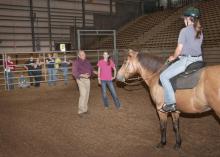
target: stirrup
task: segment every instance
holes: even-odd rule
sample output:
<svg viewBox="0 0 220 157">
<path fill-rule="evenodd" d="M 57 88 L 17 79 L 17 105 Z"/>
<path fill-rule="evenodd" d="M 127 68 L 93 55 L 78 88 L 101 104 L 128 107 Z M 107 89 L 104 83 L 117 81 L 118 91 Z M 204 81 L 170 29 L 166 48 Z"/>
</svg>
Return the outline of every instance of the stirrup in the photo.
<svg viewBox="0 0 220 157">
<path fill-rule="evenodd" d="M 167 104 L 164 103 L 162 107 L 161 106 L 161 110 L 160 108 L 159 111 L 165 113 L 174 112 L 178 111 L 176 109 L 176 103 L 167 105 Z"/>
</svg>

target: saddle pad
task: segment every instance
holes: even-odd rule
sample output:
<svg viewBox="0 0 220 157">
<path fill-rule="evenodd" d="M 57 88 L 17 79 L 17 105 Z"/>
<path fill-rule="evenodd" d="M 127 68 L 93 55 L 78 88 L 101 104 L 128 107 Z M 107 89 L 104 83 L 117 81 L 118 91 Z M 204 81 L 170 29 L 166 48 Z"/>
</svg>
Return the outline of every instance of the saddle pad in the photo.
<svg viewBox="0 0 220 157">
<path fill-rule="evenodd" d="M 171 83 L 173 87 L 174 91 L 178 89 L 190 89 L 194 88 L 197 84 L 199 80 L 202 70 L 203 69 L 201 69 L 197 71 L 189 74 L 187 75 L 179 75 L 175 77 L 170 79 Z"/>
</svg>

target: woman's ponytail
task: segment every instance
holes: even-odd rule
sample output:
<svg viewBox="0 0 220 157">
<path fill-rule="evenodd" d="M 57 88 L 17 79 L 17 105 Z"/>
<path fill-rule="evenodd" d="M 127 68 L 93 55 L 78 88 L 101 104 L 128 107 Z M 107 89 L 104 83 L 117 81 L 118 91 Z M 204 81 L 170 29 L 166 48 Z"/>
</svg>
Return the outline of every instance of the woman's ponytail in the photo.
<svg viewBox="0 0 220 157">
<path fill-rule="evenodd" d="M 196 32 L 196 36 L 195 37 L 196 39 L 200 39 L 202 32 L 202 27 L 200 23 L 200 20 L 196 18 L 194 18 L 193 22 L 194 20 L 194 28 Z"/>
</svg>

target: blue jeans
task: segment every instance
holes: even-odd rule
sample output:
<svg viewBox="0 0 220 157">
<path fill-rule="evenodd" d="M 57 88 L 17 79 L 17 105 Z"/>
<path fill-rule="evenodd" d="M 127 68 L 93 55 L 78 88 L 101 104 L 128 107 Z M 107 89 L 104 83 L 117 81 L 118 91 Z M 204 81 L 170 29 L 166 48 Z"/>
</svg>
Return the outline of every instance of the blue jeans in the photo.
<svg viewBox="0 0 220 157">
<path fill-rule="evenodd" d="M 48 68 L 48 84 L 50 85 L 55 84 L 56 78 L 55 74 L 56 74 L 55 70 L 56 72 L 55 68 Z"/>
<path fill-rule="evenodd" d="M 63 71 L 64 83 L 67 84 L 68 76 L 68 67 L 63 67 L 61 70 Z"/>
<path fill-rule="evenodd" d="M 112 81 L 102 80 L 101 79 L 102 93 L 102 97 L 104 104 L 105 107 L 108 107 L 109 106 L 108 101 L 106 90 L 108 84 L 108 87 L 112 96 L 116 107 L 119 108 L 120 108 L 121 105 L 119 100 L 116 94 L 116 92 L 114 88 L 113 83 Z"/>
<path fill-rule="evenodd" d="M 30 84 L 33 85 L 34 85 L 34 78 L 33 80 L 34 74 L 32 73 L 35 73 L 31 70 L 33 69 L 29 70 L 28 71 L 28 75 L 30 80 Z"/>
<path fill-rule="evenodd" d="M 184 56 L 179 56 L 179 60 L 172 64 L 165 70 L 160 74 L 160 80 L 162 84 L 164 91 L 164 103 L 167 104 L 171 104 L 176 103 L 175 94 L 172 86 L 170 82 L 170 79 L 179 74 L 185 71 L 186 67 L 190 64 L 197 61 L 203 61 L 202 56 L 198 57 Z"/>
<path fill-rule="evenodd" d="M 14 80 L 13 76 L 14 78 L 13 73 L 14 72 L 6 72 L 5 70 L 6 87 L 8 90 L 14 89 L 13 78 Z"/>
<path fill-rule="evenodd" d="M 54 69 L 54 77 L 53 75 L 54 79 L 53 81 L 54 81 L 55 84 L 57 80 L 57 77 L 58 69 Z"/>
</svg>

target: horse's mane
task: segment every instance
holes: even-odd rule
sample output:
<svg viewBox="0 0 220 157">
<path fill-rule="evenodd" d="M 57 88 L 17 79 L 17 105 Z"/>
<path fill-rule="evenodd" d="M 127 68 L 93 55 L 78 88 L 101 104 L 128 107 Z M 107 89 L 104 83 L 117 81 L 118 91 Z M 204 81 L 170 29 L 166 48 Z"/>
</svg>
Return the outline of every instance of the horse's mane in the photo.
<svg viewBox="0 0 220 157">
<path fill-rule="evenodd" d="M 137 58 L 143 68 L 149 70 L 153 72 L 157 72 L 161 67 L 163 63 L 163 59 L 159 57 L 149 54 L 145 53 L 138 53 Z"/>
</svg>

